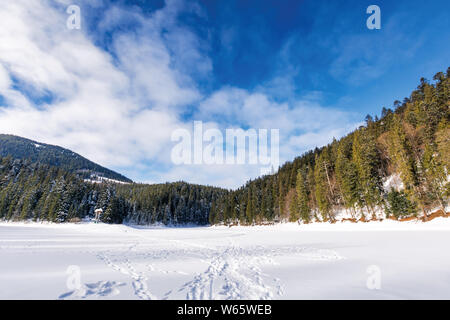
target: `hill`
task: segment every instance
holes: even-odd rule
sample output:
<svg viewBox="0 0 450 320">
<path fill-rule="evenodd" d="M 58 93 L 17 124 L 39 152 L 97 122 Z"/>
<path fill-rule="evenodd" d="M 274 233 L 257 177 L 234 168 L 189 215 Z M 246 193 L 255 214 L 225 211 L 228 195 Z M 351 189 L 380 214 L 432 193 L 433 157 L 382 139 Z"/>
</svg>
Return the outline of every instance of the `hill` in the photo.
<svg viewBox="0 0 450 320">
<path fill-rule="evenodd" d="M 87 159 L 76 153 L 61 147 L 38 142 L 17 136 L 11 135 L 0 134 L 0 157 L 5 157 L 10 156 L 15 159 L 20 159 L 24 160 L 28 159 L 32 162 L 36 162 L 52 166 L 59 167 L 69 172 L 75 173 L 81 177 L 87 179 L 93 179 L 104 178 L 111 179 L 123 182 L 132 182 L 130 179 L 118 173 L 97 164 Z"/>
</svg>

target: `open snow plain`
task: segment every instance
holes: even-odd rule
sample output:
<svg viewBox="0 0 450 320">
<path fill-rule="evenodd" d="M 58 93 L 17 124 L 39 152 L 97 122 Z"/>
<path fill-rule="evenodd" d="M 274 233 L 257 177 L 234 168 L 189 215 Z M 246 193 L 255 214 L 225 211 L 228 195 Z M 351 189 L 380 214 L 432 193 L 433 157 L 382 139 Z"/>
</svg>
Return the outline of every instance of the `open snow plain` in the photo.
<svg viewBox="0 0 450 320">
<path fill-rule="evenodd" d="M 432 299 L 450 299 L 450 219 L 439 218 L 427 223 L 390 221 L 362 223 L 313 224 L 309 225 L 285 224 L 270 226 L 244 227 L 143 228 L 121 225 L 87 224 L 74 224 L 0 223 L 0 299 Z"/>
</svg>

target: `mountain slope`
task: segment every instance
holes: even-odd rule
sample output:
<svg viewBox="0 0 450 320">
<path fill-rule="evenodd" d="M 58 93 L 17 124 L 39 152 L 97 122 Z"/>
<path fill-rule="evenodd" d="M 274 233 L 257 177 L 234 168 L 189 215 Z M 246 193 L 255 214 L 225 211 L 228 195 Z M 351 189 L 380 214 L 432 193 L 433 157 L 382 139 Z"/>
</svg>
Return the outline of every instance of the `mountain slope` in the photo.
<svg viewBox="0 0 450 320">
<path fill-rule="evenodd" d="M 81 177 L 90 179 L 92 175 L 124 182 L 132 182 L 130 179 L 118 173 L 97 164 L 85 158 L 80 155 L 62 147 L 45 144 L 17 136 L 11 135 L 0 134 L 0 157 L 10 156 L 15 159 L 28 159 L 32 161 L 61 168 L 69 172 L 76 173 Z"/>
<path fill-rule="evenodd" d="M 279 168 L 276 174 L 262 177 L 249 182 L 213 204 L 210 216 L 210 224 L 257 224 L 275 221 L 298 221 L 304 223 L 316 221 L 328 221 L 333 222 L 345 216 L 354 221 L 361 220 L 391 218 L 400 218 L 422 215 L 426 220 L 431 211 L 438 209 L 445 212 L 450 196 L 450 67 L 446 73 L 440 72 L 435 75 L 433 84 L 422 78 L 418 87 L 403 102 L 395 101 L 393 110 L 383 108 L 380 119 L 367 115 L 365 125 L 337 141 L 336 139 L 327 146 L 310 151 Z M 389 182 L 398 177 L 402 181 L 395 186 Z"/>
</svg>

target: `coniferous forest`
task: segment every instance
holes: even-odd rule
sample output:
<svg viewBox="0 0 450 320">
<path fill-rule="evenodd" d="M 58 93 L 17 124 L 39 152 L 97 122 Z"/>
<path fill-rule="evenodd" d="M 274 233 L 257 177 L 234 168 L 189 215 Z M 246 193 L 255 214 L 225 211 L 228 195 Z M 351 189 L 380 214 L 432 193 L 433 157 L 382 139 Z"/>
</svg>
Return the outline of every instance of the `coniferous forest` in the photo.
<svg viewBox="0 0 450 320">
<path fill-rule="evenodd" d="M 69 172 L 76 172 L 80 177 L 89 178 L 93 175 L 124 182 L 132 182 L 131 180 L 118 173 L 97 164 L 67 149 L 47 144 L 39 143 L 35 141 L 11 135 L 0 134 L 0 157 L 10 156 L 16 159 L 27 159 L 31 161 L 59 167 Z"/>
<path fill-rule="evenodd" d="M 202 225 L 207 224 L 211 203 L 225 194 L 224 190 L 218 188 L 188 184 L 183 182 L 149 185 L 132 183 L 128 184 L 110 182 L 94 183 L 86 181 L 76 174 L 57 167 L 30 161 L 6 157 L 0 159 L 0 219 L 13 220 L 28 220 L 61 222 L 70 221 L 75 222 L 87 217 L 94 217 L 94 210 L 100 208 L 104 211 L 101 220 L 108 223 L 118 223 L 127 222 L 141 224 L 163 223 L 168 225 L 189 223 Z"/>
<path fill-rule="evenodd" d="M 450 196 L 449 170 L 450 166 L 450 67 L 446 73 L 440 72 L 435 75 L 431 83 L 422 77 L 418 88 L 402 101 L 395 101 L 392 108 L 383 108 L 380 117 L 367 115 L 366 124 L 339 140 L 334 140 L 327 146 L 310 151 L 281 167 L 277 174 L 265 176 L 249 182 L 244 186 L 213 203 L 209 218 L 211 224 L 223 223 L 228 224 L 256 224 L 275 221 L 298 221 L 304 223 L 315 221 L 334 221 L 338 213 L 343 211 L 356 220 L 368 220 L 376 217 L 380 211 L 384 217 L 400 218 L 420 215 L 426 218 L 432 210 L 439 209 L 444 211 Z M 393 187 L 386 186 L 385 182 L 394 176 L 401 180 L 401 185 Z"/>
<path fill-rule="evenodd" d="M 426 217 L 435 209 L 445 210 L 450 196 L 449 170 L 450 166 L 450 67 L 446 73 L 438 72 L 431 82 L 421 78 L 418 88 L 402 101 L 395 101 L 391 108 L 383 108 L 380 116 L 367 116 L 364 125 L 339 140 L 334 140 L 327 146 L 310 151 L 279 168 L 278 172 L 247 182 L 245 186 L 233 191 L 181 182 L 152 185 L 132 183 L 121 175 L 99 166 L 80 156 L 58 147 L 49 148 L 47 154 L 37 153 L 22 138 L 1 135 L 2 145 L 0 163 L 0 220 L 27 220 L 60 222 L 75 221 L 94 216 L 94 209 L 102 208 L 104 212 L 101 219 L 107 223 L 168 224 L 243 224 L 247 225 L 281 221 L 298 221 L 304 223 L 315 221 L 334 221 L 338 213 L 343 211 L 356 220 L 368 220 L 379 216 L 380 212 L 386 217 L 400 218 L 420 215 Z M 86 176 L 98 171 L 105 176 L 122 181 L 96 183 L 86 180 Z M 402 183 L 392 186 L 385 183 L 396 176 Z"/>
</svg>

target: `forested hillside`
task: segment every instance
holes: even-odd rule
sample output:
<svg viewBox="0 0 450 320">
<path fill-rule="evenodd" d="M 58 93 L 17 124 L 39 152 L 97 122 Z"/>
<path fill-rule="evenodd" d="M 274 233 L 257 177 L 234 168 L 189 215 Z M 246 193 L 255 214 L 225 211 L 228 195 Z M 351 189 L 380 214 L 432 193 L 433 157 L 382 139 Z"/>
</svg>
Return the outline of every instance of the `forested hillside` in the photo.
<svg viewBox="0 0 450 320">
<path fill-rule="evenodd" d="M 13 220 L 51 221 L 55 222 L 76 221 L 88 217 L 93 217 L 95 209 L 102 208 L 105 213 L 101 216 L 102 222 L 115 223 L 129 222 L 143 224 L 159 223 L 168 224 L 179 224 L 192 223 L 204 225 L 208 223 L 208 217 L 212 201 L 225 194 L 224 190 L 217 188 L 188 184 L 183 182 L 160 184 L 156 185 L 107 183 L 96 183 L 86 182 L 76 174 L 67 171 L 61 168 L 27 160 L 15 159 L 8 157 L 0 158 L 0 219 Z"/>
<path fill-rule="evenodd" d="M 131 182 L 131 180 L 120 174 L 97 164 L 85 158 L 80 155 L 62 147 L 45 144 L 20 137 L 11 135 L 0 134 L 0 157 L 11 156 L 16 159 L 26 159 L 48 165 L 59 167 L 69 172 L 77 173 L 81 177 L 89 179 L 95 177 L 103 177 L 124 182 Z"/>
<path fill-rule="evenodd" d="M 394 102 L 393 108 L 383 108 L 380 117 L 367 115 L 365 125 L 339 140 L 335 140 L 325 147 L 311 151 L 282 166 L 276 174 L 266 176 L 249 182 L 243 187 L 214 202 L 210 217 L 210 224 L 224 223 L 229 224 L 251 224 L 287 220 L 305 223 L 313 221 L 334 221 L 339 213 L 343 212 L 354 219 L 366 220 L 374 218 L 381 213 L 388 217 L 396 217 L 420 215 L 427 216 L 432 209 L 444 209 L 448 202 L 450 191 L 449 175 L 450 161 L 450 67 L 445 74 L 440 72 L 435 75 L 432 83 L 422 78 L 419 85 L 409 98 Z M 402 183 L 390 184 L 396 177 Z"/>
</svg>

